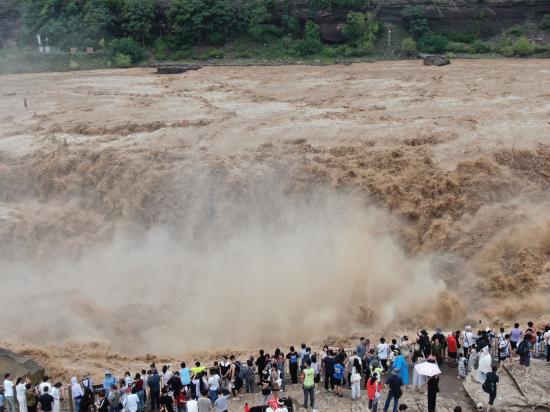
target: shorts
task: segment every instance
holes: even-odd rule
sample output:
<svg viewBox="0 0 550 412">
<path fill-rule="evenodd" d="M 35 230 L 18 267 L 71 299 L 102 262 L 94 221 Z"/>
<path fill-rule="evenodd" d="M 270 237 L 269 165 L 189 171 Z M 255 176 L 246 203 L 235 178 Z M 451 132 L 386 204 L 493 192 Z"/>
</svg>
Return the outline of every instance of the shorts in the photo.
<svg viewBox="0 0 550 412">
<path fill-rule="evenodd" d="M 519 361 L 520 365 L 528 367 L 530 366 L 530 353 L 528 353 L 524 355 L 520 355 L 520 359 Z"/>
<path fill-rule="evenodd" d="M 456 359 L 457 357 L 457 352 L 448 352 L 448 357 L 452 359 Z"/>
<path fill-rule="evenodd" d="M 335 387 L 336 386 L 342 387 L 343 385 L 343 379 L 338 379 L 333 377 L 330 379 L 332 379 L 332 383 Z"/>
<path fill-rule="evenodd" d="M 516 348 L 517 350 L 517 342 L 511 341 L 510 340 L 511 348 L 515 350 Z"/>
</svg>

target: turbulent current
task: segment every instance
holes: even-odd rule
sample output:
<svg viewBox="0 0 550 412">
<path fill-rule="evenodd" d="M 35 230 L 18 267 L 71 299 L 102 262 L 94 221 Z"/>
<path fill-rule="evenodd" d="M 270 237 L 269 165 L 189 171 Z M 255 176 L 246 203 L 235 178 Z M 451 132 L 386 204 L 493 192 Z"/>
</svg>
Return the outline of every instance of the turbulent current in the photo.
<svg viewBox="0 0 550 412">
<path fill-rule="evenodd" d="M 347 335 L 368 328 L 462 327 L 464 322 L 502 323 L 528 317 L 541 321 L 550 307 L 545 297 L 550 289 L 550 148 L 546 139 L 550 134 L 547 71 L 539 61 L 459 61 L 446 68 L 423 68 L 415 61 L 327 67 L 208 68 L 172 77 L 157 77 L 143 69 L 0 77 L 0 274 L 3 296 L 3 340 L 35 344 L 96 341 L 134 353 L 174 353 L 185 349 L 215 348 Z"/>
</svg>

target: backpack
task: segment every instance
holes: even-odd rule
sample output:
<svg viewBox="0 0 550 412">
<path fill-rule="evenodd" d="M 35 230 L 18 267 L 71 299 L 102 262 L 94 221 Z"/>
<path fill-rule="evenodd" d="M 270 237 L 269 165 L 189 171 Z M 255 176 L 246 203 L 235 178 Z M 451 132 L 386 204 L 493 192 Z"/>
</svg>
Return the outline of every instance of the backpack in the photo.
<svg viewBox="0 0 550 412">
<path fill-rule="evenodd" d="M 249 369 L 248 366 L 241 366 L 239 370 L 238 376 L 244 381 L 247 378 Z"/>
<path fill-rule="evenodd" d="M 298 356 L 294 354 L 291 354 L 289 360 L 290 358 L 290 363 L 292 364 L 296 364 L 298 359 Z"/>
<path fill-rule="evenodd" d="M 528 345 L 526 341 L 522 341 L 519 345 L 517 349 L 516 353 L 521 356 L 526 355 L 529 351 Z"/>
<path fill-rule="evenodd" d="M 487 393 L 491 393 L 491 385 L 487 380 L 483 383 L 482 387 L 483 391 Z"/>
</svg>

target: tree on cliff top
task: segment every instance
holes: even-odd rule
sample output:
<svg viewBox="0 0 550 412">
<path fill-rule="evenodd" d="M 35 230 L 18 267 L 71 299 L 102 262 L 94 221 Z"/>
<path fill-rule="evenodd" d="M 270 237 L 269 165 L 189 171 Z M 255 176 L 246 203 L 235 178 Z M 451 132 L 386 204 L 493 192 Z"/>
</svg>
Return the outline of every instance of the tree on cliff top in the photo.
<svg viewBox="0 0 550 412">
<path fill-rule="evenodd" d="M 409 33 L 414 37 L 412 38 L 418 39 L 428 32 L 428 22 L 424 8 L 420 6 L 406 6 L 401 13 L 402 18 L 405 20 Z"/>
</svg>

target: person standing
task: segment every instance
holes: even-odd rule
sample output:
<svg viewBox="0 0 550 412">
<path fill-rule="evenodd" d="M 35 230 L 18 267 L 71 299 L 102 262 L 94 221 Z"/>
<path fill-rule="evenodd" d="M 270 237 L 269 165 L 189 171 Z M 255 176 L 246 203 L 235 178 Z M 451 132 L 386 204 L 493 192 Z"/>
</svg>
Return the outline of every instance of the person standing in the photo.
<svg viewBox="0 0 550 412">
<path fill-rule="evenodd" d="M 435 412 L 436 408 L 436 404 L 437 394 L 439 391 L 439 377 L 440 376 L 436 375 L 429 378 L 427 384 L 428 411 L 429 412 Z"/>
<path fill-rule="evenodd" d="M 257 368 L 257 374 L 258 372 L 260 382 L 261 382 L 264 369 L 265 369 L 266 363 L 265 353 L 263 349 L 262 348 L 259 352 L 259 356 L 256 360 L 255 364 Z M 222 377 L 225 376 L 224 373 L 223 369 L 222 370 Z M 223 362 L 222 363 L 222 368 L 223 368 Z M 229 370 L 228 368 L 227 372 L 227 374 Z M 297 384 L 297 379 L 296 382 Z"/>
<path fill-rule="evenodd" d="M 356 353 L 360 360 L 362 361 L 366 355 L 366 347 L 365 338 L 363 337 L 361 337 L 359 342 L 356 348 Z"/>
<path fill-rule="evenodd" d="M 520 356 L 519 362 L 522 369 L 520 372 L 525 374 L 525 378 L 529 376 L 530 366 L 530 360 L 532 347 L 531 342 L 531 335 L 525 335 L 523 339 L 517 347 L 516 353 Z"/>
<path fill-rule="evenodd" d="M 98 396 L 99 396 L 98 402 L 96 403 L 96 407 L 98 412 L 108 412 L 109 408 L 109 402 L 105 395 L 105 392 L 99 392 Z"/>
<path fill-rule="evenodd" d="M 161 409 L 166 412 L 174 412 L 174 404 L 173 397 L 168 393 L 168 389 L 167 387 L 163 387 L 162 389 L 162 393 L 159 399 L 159 404 Z"/>
<path fill-rule="evenodd" d="M 400 376 L 399 377 L 400 373 L 398 369 L 393 369 L 390 377 L 386 381 L 386 386 L 389 388 L 387 397 L 384 408 L 384 412 L 388 412 L 392 399 L 394 399 L 393 412 L 397 412 L 399 404 L 399 400 L 402 395 L 402 390 L 403 382 Z"/>
<path fill-rule="evenodd" d="M 550 325 L 546 325 L 548 326 L 545 326 L 545 331 L 543 336 L 544 344 L 545 342 L 546 358 L 546 362 L 549 363 L 550 363 Z"/>
<path fill-rule="evenodd" d="M 228 395 L 223 393 L 220 389 L 217 399 L 214 404 L 215 410 L 217 412 L 228 412 Z"/>
<path fill-rule="evenodd" d="M 377 412 L 377 407 L 382 391 L 382 385 L 378 379 L 379 375 L 375 371 L 367 381 L 367 395 L 369 400 L 368 404 L 369 410 L 373 412 Z"/>
<path fill-rule="evenodd" d="M 26 404 L 28 412 L 35 412 L 37 411 L 38 399 L 35 389 L 31 384 L 29 380 L 28 382 L 25 386 L 26 391 L 25 394 L 26 400 Z"/>
<path fill-rule="evenodd" d="M 54 401 L 52 410 L 54 411 L 52 412 L 60 412 L 61 406 L 61 389 L 62 385 L 61 382 L 57 382 L 53 387 L 50 395 L 53 397 Z"/>
<path fill-rule="evenodd" d="M 180 379 L 184 389 L 187 391 L 188 390 L 191 383 L 191 375 L 190 370 L 187 366 L 185 362 L 181 362 L 180 367 L 181 365 L 180 375 Z"/>
<path fill-rule="evenodd" d="M 448 361 L 448 365 L 453 368 L 457 366 L 457 360 L 458 344 L 456 338 L 456 332 L 452 332 L 451 334 L 447 336 L 447 345 Z"/>
<path fill-rule="evenodd" d="M 513 353 L 514 355 L 518 346 L 522 339 L 523 334 L 523 330 L 519 327 L 519 323 L 515 323 L 513 328 L 511 329 L 510 334 L 510 342 Z"/>
<path fill-rule="evenodd" d="M 18 411 L 21 412 L 28 412 L 27 404 L 26 399 L 26 385 L 28 381 L 28 380 L 23 381 L 23 377 L 22 379 L 21 377 L 16 380 L 16 384 L 15 388 L 17 400 L 19 405 L 19 407 Z"/>
<path fill-rule="evenodd" d="M 334 366 L 334 370 L 333 377 L 332 377 L 336 395 L 339 397 L 343 397 L 343 394 L 341 393 L 341 389 L 343 385 L 344 374 L 345 372 L 345 367 L 342 363 L 342 362 L 338 357 Z"/>
<path fill-rule="evenodd" d="M 507 359 L 509 359 L 510 366 L 512 366 L 511 351 L 511 347 L 509 339 L 510 338 L 509 334 L 505 334 L 502 340 L 499 336 L 498 350 L 499 364 L 499 369 L 503 367 L 506 360 Z"/>
<path fill-rule="evenodd" d="M 315 407 L 315 371 L 313 367 L 311 367 L 311 362 L 307 361 L 301 375 L 301 379 L 303 387 L 304 399 L 303 406 L 306 410 L 308 406 L 308 397 L 312 409 L 316 408 Z"/>
<path fill-rule="evenodd" d="M 232 392 L 233 392 L 234 400 L 240 400 L 239 396 L 243 385 L 243 381 L 240 376 L 240 363 L 236 361 L 235 356 L 231 355 L 230 360 L 231 364 L 229 374 L 230 372 L 230 380 L 233 385 Z"/>
<path fill-rule="evenodd" d="M 388 370 L 389 345 L 385 342 L 385 337 L 381 337 L 383 338 L 380 338 L 380 342 L 377 347 L 377 355 L 382 365 L 385 374 Z"/>
<path fill-rule="evenodd" d="M 6 408 L 6 412 L 15 412 L 15 388 L 9 372 L 4 375 L 4 380 L 3 382 L 5 402 Z"/>
<path fill-rule="evenodd" d="M 486 377 L 485 382 L 482 386 L 482 388 L 485 392 L 489 394 L 489 403 L 491 409 L 492 409 L 497 393 L 497 383 L 499 382 L 499 378 L 496 372 L 498 370 L 497 366 L 492 366 L 492 371 L 488 373 Z"/>
<path fill-rule="evenodd" d="M 361 398 L 360 387 L 361 389 L 361 371 L 362 371 L 360 359 L 361 358 L 357 357 L 353 360 L 353 364 L 350 377 L 351 391 L 351 399 L 353 400 L 357 399 L 357 400 Z"/>
<path fill-rule="evenodd" d="M 107 370 L 104 375 L 103 385 L 104 393 L 106 394 L 106 398 L 108 398 L 110 390 L 113 385 L 116 385 L 116 377 L 113 376 L 111 372 Z"/>
<path fill-rule="evenodd" d="M 128 412 L 137 412 L 139 408 L 140 401 L 138 396 L 136 392 L 137 392 L 136 388 L 133 388 L 130 394 L 125 398 L 124 403 L 123 405 Z"/>
<path fill-rule="evenodd" d="M 218 390 L 220 386 L 220 382 L 221 378 L 220 377 L 215 369 L 211 369 L 210 372 L 210 376 L 208 379 L 208 386 L 210 398 L 210 399 L 213 404 L 217 398 L 218 394 Z"/>
<path fill-rule="evenodd" d="M 245 387 L 246 393 L 255 393 L 255 377 L 256 373 L 254 364 L 253 359 L 248 359 L 247 362 L 247 372 L 245 378 Z"/>
<path fill-rule="evenodd" d="M 210 412 L 212 406 L 212 402 L 208 396 L 208 392 L 204 391 L 198 400 L 198 412 Z M 217 398 L 217 393 L 216 396 Z"/>
<path fill-rule="evenodd" d="M 160 402 L 159 404 L 160 396 L 160 384 L 161 380 L 157 370 L 154 369 L 152 374 L 149 378 L 147 383 L 149 387 L 149 391 L 151 406 L 151 410 L 153 411 L 160 408 Z"/>
<path fill-rule="evenodd" d="M 471 326 L 466 326 L 463 335 L 463 344 L 464 356 L 468 358 L 471 348 L 475 346 L 475 341 Z"/>
<path fill-rule="evenodd" d="M 109 412 L 119 412 L 121 403 L 121 395 L 116 385 L 112 385 L 110 389 L 108 398 L 109 404 Z"/>
<path fill-rule="evenodd" d="M 334 359 L 332 350 L 328 350 L 328 353 L 323 362 L 324 368 L 324 381 L 325 391 L 329 392 L 329 383 L 330 385 L 330 390 L 334 390 L 334 379 L 333 379 L 335 359 Z"/>
<path fill-rule="evenodd" d="M 43 395 L 45 391 L 44 388 L 48 387 L 48 392 L 50 395 L 51 397 L 52 387 L 51 383 L 49 383 L 49 377 L 45 375 L 44 377 L 43 375 L 42 381 L 39 385 L 39 395 Z"/>
<path fill-rule="evenodd" d="M 486 377 L 487 373 L 491 371 L 492 360 L 492 356 L 489 352 L 489 346 L 484 346 L 479 356 L 477 375 L 477 381 L 482 384 L 485 382 Z"/>
</svg>

